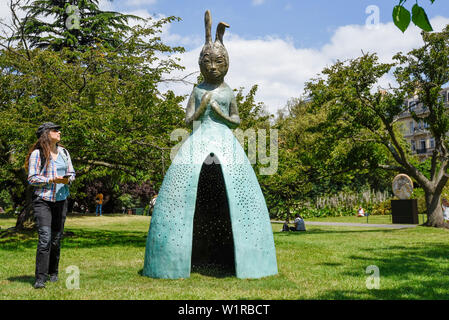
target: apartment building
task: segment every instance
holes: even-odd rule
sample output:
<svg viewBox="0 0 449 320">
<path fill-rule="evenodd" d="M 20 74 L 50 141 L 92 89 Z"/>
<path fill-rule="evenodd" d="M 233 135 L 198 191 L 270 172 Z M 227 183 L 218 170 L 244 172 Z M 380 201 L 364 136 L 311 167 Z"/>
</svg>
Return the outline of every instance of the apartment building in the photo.
<svg viewBox="0 0 449 320">
<path fill-rule="evenodd" d="M 419 158 L 424 159 L 432 154 L 435 147 L 435 141 L 428 129 L 429 126 L 423 121 L 416 122 L 412 117 L 409 111 L 410 110 L 414 111 L 418 117 L 425 116 L 428 112 L 428 108 L 416 98 L 415 98 L 405 100 L 405 103 L 408 109 L 398 117 L 398 121 L 402 124 L 402 129 L 403 135 L 409 144 L 413 153 L 418 155 Z M 441 98 L 447 107 L 449 108 L 449 88 L 445 88 L 441 93 Z"/>
</svg>

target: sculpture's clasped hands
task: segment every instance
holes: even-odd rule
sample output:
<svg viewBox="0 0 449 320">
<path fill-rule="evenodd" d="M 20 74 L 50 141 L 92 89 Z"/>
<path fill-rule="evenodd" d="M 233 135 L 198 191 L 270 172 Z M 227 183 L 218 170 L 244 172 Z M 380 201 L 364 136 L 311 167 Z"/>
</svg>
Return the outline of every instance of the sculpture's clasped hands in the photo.
<svg viewBox="0 0 449 320">
<path fill-rule="evenodd" d="M 227 119 L 226 115 L 224 114 L 216 100 L 212 99 L 212 92 L 206 92 L 203 96 L 201 100 L 200 106 L 197 111 L 198 117 L 202 115 L 206 109 L 209 104 L 213 110 L 220 116 L 223 118 Z"/>
<path fill-rule="evenodd" d="M 217 113 L 220 115 L 224 114 L 223 113 L 219 105 L 215 100 L 211 100 L 210 104 L 212 109 Z"/>
<path fill-rule="evenodd" d="M 226 115 L 220 107 L 220 106 L 215 100 L 211 100 L 210 104 L 212 109 L 213 110 L 214 110 L 217 115 L 221 117 L 224 121 L 230 128 L 234 128 L 238 126 L 240 124 L 240 120 L 238 116 L 232 116 Z"/>
<path fill-rule="evenodd" d="M 202 115 L 206 109 L 212 97 L 212 93 L 210 92 L 206 92 L 203 96 L 201 100 L 200 106 L 198 109 L 197 113 L 198 117 Z"/>
</svg>

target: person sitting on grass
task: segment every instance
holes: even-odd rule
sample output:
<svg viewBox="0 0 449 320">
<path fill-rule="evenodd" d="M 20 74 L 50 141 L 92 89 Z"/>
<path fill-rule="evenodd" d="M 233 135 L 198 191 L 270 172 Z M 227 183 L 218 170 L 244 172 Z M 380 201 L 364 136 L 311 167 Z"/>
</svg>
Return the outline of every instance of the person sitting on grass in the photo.
<svg viewBox="0 0 449 320">
<path fill-rule="evenodd" d="M 358 210 L 358 212 L 357 216 L 360 217 L 364 217 L 365 215 L 364 209 L 360 206 Z"/>
<path fill-rule="evenodd" d="M 292 228 L 292 231 L 306 231 L 304 219 L 298 214 L 295 215 L 295 219 L 294 221 L 295 227 Z"/>
<path fill-rule="evenodd" d="M 287 231 L 306 231 L 304 219 L 298 214 L 296 214 L 295 217 L 294 223 L 294 227 L 290 227 L 289 225 L 289 221 L 288 219 L 284 222 L 282 232 Z"/>
</svg>

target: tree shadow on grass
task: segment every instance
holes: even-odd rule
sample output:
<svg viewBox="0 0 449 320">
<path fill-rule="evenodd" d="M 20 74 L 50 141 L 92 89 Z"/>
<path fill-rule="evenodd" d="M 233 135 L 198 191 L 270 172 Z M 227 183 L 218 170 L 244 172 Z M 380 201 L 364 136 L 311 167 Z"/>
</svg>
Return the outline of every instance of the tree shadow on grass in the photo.
<svg viewBox="0 0 449 320">
<path fill-rule="evenodd" d="M 145 248 L 146 242 L 147 232 L 121 231 L 95 230 L 69 229 L 71 230 L 65 230 L 69 236 L 64 236 L 62 242 L 62 248 L 83 248 L 106 247 L 112 246 L 135 247 L 140 247 Z M 13 237 L 0 240 L 1 250 L 6 250 L 13 251 L 36 248 L 37 244 L 37 232 L 30 232 L 26 237 Z"/>
<path fill-rule="evenodd" d="M 88 248 L 106 246 L 119 246 L 145 247 L 146 245 L 147 232 L 129 231 L 118 231 L 96 230 L 95 231 L 89 230 L 71 230 L 76 234 L 69 238 L 65 239 L 64 247 L 69 248 Z"/>
<path fill-rule="evenodd" d="M 9 219 L 13 218 L 16 219 L 17 219 L 17 215 L 16 215 L 12 213 L 7 213 L 9 214 L 2 213 L 4 214 L 0 214 L 0 220 Z"/>
<path fill-rule="evenodd" d="M 397 231 L 402 229 L 385 229 L 381 228 L 377 229 L 371 228 L 367 230 L 364 229 L 354 230 L 355 229 L 347 230 L 323 229 L 318 228 L 314 228 L 308 230 L 304 232 L 292 232 L 294 231 L 286 232 L 281 231 L 277 232 L 273 232 L 275 235 L 285 237 L 297 237 L 309 235 L 320 234 L 347 234 L 352 233 L 356 234 L 365 233 L 388 233 Z M 354 227 L 348 227 L 350 228 L 354 228 Z M 343 228 L 341 227 L 337 227 L 338 228 Z M 343 227 L 344 228 L 349 228 L 347 227 Z"/>
<path fill-rule="evenodd" d="M 131 214 L 133 215 L 118 213 L 102 213 L 102 216 L 97 216 L 95 212 L 84 213 L 76 212 L 69 212 L 71 213 L 67 213 L 67 217 L 74 218 L 90 218 L 94 217 L 103 218 L 124 217 L 146 217 L 150 218 L 150 216 Z"/>
<path fill-rule="evenodd" d="M 24 275 L 25 276 L 21 276 L 11 277 L 6 280 L 14 282 L 28 283 L 32 285 L 33 285 L 35 281 L 35 277 L 34 276 Z"/>
<path fill-rule="evenodd" d="M 372 273 L 366 274 L 364 268 L 373 265 L 379 267 L 380 283 L 380 289 L 338 290 L 332 290 L 317 298 L 320 299 L 360 299 L 362 295 L 372 299 L 390 299 L 394 300 L 407 299 L 447 299 L 449 294 L 449 244 L 433 243 L 429 243 L 421 247 L 391 246 L 380 248 L 366 248 L 361 250 L 369 253 L 369 257 L 356 255 L 348 256 L 357 265 L 363 265 L 363 268 L 351 268 L 355 271 L 348 271 L 342 274 L 353 277 L 355 282 L 365 282 L 367 277 L 372 276 Z M 392 289 L 383 287 L 382 283 L 389 280 L 387 285 L 391 285 L 391 281 L 396 281 Z"/>
<path fill-rule="evenodd" d="M 196 273 L 202 275 L 216 278 L 220 278 L 235 277 L 235 272 L 229 269 L 224 268 L 220 266 L 214 265 L 202 265 L 198 266 L 192 266 L 191 271 L 191 275 Z M 143 274 L 143 269 L 142 269 L 137 273 L 141 276 L 145 276 Z"/>
</svg>

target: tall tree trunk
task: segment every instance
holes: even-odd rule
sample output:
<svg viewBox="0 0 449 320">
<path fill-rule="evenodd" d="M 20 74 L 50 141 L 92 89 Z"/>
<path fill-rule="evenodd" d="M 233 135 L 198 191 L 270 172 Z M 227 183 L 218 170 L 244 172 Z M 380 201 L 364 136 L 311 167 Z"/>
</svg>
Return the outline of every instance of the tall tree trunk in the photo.
<svg viewBox="0 0 449 320">
<path fill-rule="evenodd" d="M 425 196 L 427 212 L 427 220 L 424 225 L 428 226 L 437 227 L 444 227 L 445 223 L 444 222 L 442 209 L 441 204 L 441 192 L 432 192 L 425 189 Z"/>
<path fill-rule="evenodd" d="M 32 203 L 33 187 L 28 185 L 25 194 L 25 203 L 21 211 L 18 216 L 16 223 L 16 227 L 15 225 L 16 230 L 29 230 L 34 228 L 35 226 L 34 212 L 33 211 Z"/>
</svg>

